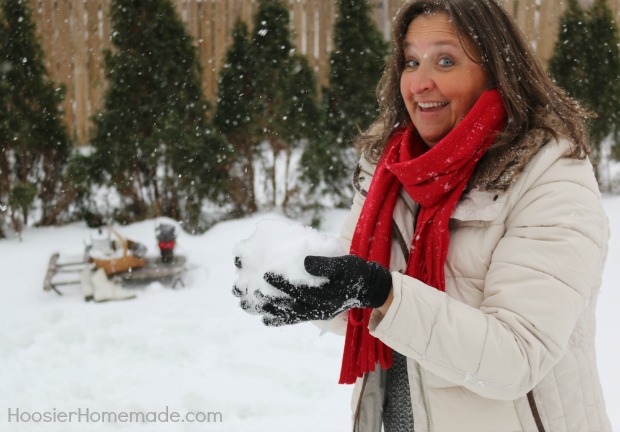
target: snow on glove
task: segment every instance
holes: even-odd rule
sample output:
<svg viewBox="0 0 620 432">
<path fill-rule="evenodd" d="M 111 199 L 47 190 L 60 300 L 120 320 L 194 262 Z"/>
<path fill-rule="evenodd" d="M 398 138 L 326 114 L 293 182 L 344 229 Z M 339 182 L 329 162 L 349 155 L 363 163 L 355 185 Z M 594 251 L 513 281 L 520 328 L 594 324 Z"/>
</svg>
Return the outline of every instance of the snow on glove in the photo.
<svg viewBox="0 0 620 432">
<path fill-rule="evenodd" d="M 258 292 L 250 293 L 247 287 L 235 284 L 233 287 L 232 292 L 234 296 L 240 299 L 240 305 L 243 310 L 252 315 L 256 315 L 261 313 L 260 308 L 264 299 L 261 297 L 257 296 Z M 240 257 L 236 256 L 234 259 L 235 266 L 239 269 L 242 269 L 242 261 Z"/>
<path fill-rule="evenodd" d="M 260 296 L 259 313 L 264 311 L 263 322 L 269 326 L 277 326 L 313 320 L 323 320 L 330 319 L 349 308 L 378 308 L 384 304 L 392 286 L 391 273 L 377 262 L 368 262 L 354 255 L 347 255 L 337 257 L 307 256 L 304 261 L 305 270 L 313 276 L 326 277 L 328 281 L 318 286 L 295 285 L 280 275 L 269 273 L 264 274 L 264 280 L 287 295 L 291 298 Z"/>
</svg>

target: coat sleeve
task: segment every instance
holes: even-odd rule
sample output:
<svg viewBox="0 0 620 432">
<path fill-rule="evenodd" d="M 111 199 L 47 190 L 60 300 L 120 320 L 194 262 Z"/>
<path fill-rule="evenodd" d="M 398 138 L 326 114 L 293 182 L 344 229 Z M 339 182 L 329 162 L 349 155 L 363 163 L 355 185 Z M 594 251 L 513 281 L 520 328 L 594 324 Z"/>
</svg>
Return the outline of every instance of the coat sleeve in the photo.
<svg viewBox="0 0 620 432">
<path fill-rule="evenodd" d="M 375 310 L 370 325 L 371 334 L 401 353 L 418 361 L 426 370 L 455 385 L 460 385 L 486 398 L 512 400 L 529 392 L 561 358 L 582 311 L 599 287 L 609 233 L 607 220 L 589 161 L 565 158 L 555 144 L 545 146 L 521 175 L 509 193 L 505 232 L 494 250 L 484 282 L 483 302 L 478 309 L 460 302 L 410 277 L 393 272 L 394 301 L 384 317 Z"/>
</svg>

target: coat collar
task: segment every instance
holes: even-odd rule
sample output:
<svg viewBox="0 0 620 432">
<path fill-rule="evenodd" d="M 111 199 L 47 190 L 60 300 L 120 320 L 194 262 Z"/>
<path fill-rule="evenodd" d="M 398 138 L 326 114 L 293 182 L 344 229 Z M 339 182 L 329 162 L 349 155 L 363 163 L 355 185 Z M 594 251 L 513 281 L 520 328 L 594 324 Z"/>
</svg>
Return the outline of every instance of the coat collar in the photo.
<svg viewBox="0 0 620 432">
<path fill-rule="evenodd" d="M 482 191 L 497 192 L 505 192 L 515 181 L 528 163 L 551 138 L 551 132 L 542 128 L 533 128 L 520 139 L 514 142 L 505 142 L 499 141 L 492 145 L 478 164 L 467 189 L 478 189 Z M 534 116 L 534 124 L 553 125 L 558 121 L 540 114 Z"/>
</svg>

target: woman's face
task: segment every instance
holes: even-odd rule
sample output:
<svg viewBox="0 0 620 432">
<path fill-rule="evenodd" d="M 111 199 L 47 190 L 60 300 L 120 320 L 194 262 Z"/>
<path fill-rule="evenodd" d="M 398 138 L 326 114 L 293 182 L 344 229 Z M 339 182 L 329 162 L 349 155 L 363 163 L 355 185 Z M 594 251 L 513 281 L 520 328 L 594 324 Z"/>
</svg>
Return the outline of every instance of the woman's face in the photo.
<svg viewBox="0 0 620 432">
<path fill-rule="evenodd" d="M 410 24 L 404 40 L 405 67 L 401 76 L 401 94 L 412 122 L 423 140 L 429 147 L 433 147 L 455 127 L 471 109 L 481 95 L 488 87 L 488 80 L 484 69 L 468 57 L 447 14 L 418 15 Z M 467 45 L 468 52 L 472 53 L 476 51 Z"/>
</svg>

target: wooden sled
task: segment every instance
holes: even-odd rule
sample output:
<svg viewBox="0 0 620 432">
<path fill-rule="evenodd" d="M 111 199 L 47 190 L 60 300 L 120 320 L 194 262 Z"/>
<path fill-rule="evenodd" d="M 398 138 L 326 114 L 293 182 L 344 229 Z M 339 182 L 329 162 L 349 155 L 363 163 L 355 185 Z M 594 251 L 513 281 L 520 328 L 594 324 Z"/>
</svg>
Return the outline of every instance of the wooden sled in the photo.
<svg viewBox="0 0 620 432">
<path fill-rule="evenodd" d="M 109 279 L 116 283 L 131 284 L 143 284 L 158 281 L 171 284 L 173 289 L 179 284 L 184 285 L 182 278 L 183 273 L 188 270 L 186 256 L 176 254 L 171 262 L 163 262 L 160 256 L 142 256 L 134 252 L 139 249 L 146 250 L 139 243 L 125 239 L 115 231 L 110 229 L 118 240 L 122 248 L 122 255 L 108 259 L 100 257 L 96 258 L 89 256 L 87 247 L 84 259 L 64 259 L 59 252 L 53 253 L 49 261 L 43 285 L 44 291 L 53 291 L 62 296 L 59 286 L 80 285 L 79 273 L 87 268 L 103 268 Z"/>
</svg>

